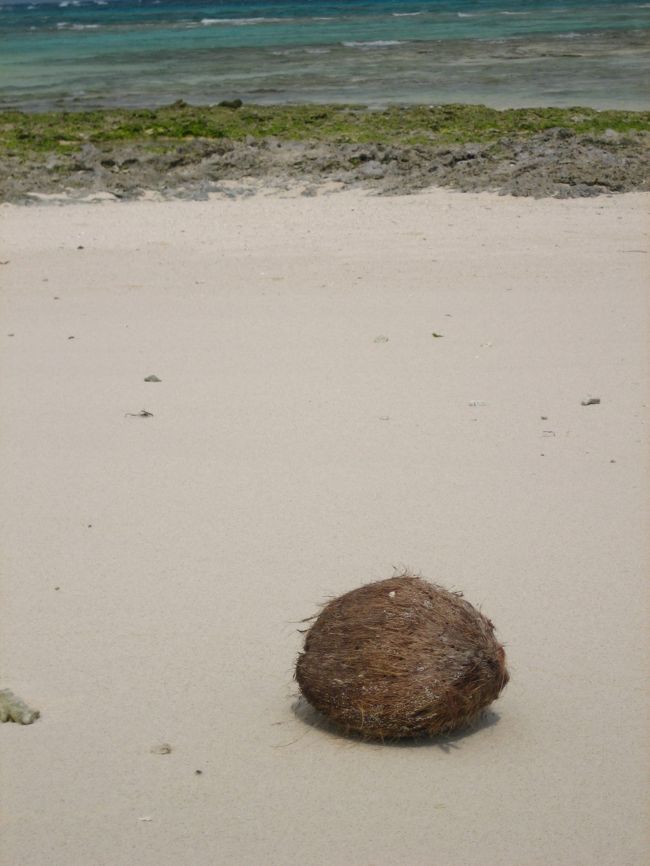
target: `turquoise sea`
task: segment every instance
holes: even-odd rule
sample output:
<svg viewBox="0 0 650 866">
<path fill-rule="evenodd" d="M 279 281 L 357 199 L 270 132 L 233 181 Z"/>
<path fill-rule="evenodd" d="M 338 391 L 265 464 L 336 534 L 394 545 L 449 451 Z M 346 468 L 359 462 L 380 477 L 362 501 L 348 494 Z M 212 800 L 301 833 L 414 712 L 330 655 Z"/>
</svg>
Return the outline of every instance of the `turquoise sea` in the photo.
<svg viewBox="0 0 650 866">
<path fill-rule="evenodd" d="M 599 108 L 650 108 L 650 2 L 616 2 L 605 0 L 393 0 L 191 0 L 0 0 L 0 106 L 36 110 L 55 108 L 78 109 L 103 106 L 155 106 L 181 99 L 194 104 L 211 104 L 236 97 L 255 103 L 347 102 L 378 106 L 394 103 L 481 102 L 495 107 L 584 105 Z"/>
</svg>

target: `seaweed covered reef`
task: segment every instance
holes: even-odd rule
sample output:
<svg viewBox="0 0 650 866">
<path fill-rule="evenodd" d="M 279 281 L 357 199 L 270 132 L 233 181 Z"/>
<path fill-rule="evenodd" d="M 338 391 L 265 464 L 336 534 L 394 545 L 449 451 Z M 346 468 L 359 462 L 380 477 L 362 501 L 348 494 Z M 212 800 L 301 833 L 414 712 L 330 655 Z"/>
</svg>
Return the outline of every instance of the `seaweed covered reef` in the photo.
<svg viewBox="0 0 650 866">
<path fill-rule="evenodd" d="M 240 191 L 253 191 L 260 186 L 287 189 L 300 184 L 308 194 L 327 184 L 331 189 L 361 187 L 388 194 L 409 193 L 436 185 L 467 191 L 492 190 L 511 195 L 574 197 L 650 189 L 650 112 L 602 111 L 586 108 L 495 109 L 469 105 L 411 106 L 373 110 L 358 106 L 248 106 L 235 102 L 202 108 L 180 102 L 158 109 L 107 109 L 89 112 L 53 112 L 35 115 L 12 110 L 0 113 L 0 200 L 25 202 L 34 194 L 86 195 L 100 192 L 130 200 L 152 190 L 166 197 L 204 198 L 211 193 L 233 192 L 233 183 L 245 181 Z"/>
</svg>

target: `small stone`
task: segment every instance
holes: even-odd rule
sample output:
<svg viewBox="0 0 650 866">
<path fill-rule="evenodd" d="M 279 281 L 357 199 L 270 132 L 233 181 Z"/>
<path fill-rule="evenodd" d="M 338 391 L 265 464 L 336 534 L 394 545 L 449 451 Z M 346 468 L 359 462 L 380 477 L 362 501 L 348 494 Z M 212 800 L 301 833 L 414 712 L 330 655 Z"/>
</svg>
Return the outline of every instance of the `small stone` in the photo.
<svg viewBox="0 0 650 866">
<path fill-rule="evenodd" d="M 374 340 L 375 343 L 385 343 L 389 341 L 389 337 L 384 335 L 378 335 Z"/>
<path fill-rule="evenodd" d="M 581 405 L 585 406 L 594 405 L 600 404 L 601 402 L 600 398 L 596 397 L 589 397 L 581 401 Z"/>
<path fill-rule="evenodd" d="M 161 744 L 153 746 L 150 750 L 152 754 L 166 755 L 172 753 L 172 746 L 168 743 L 161 743 Z"/>
<path fill-rule="evenodd" d="M 156 374 L 151 374 L 144 379 L 145 382 L 161 382 L 162 380 L 155 375 Z"/>
</svg>

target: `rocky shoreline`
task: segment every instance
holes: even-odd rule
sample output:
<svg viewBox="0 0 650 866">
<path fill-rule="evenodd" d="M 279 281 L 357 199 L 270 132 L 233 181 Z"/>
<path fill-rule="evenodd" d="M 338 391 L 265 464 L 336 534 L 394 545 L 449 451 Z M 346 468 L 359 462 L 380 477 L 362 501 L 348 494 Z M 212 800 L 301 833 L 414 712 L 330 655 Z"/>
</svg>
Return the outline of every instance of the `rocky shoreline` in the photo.
<svg viewBox="0 0 650 866">
<path fill-rule="evenodd" d="M 465 191 L 495 191 L 507 195 L 565 198 L 650 190 L 650 133 L 645 130 L 580 132 L 562 126 L 541 130 L 525 136 L 505 135 L 486 142 L 373 143 L 247 135 L 241 138 L 195 136 L 159 141 L 136 139 L 87 141 L 73 147 L 16 152 L 9 149 L 0 155 L 0 201 L 27 202 L 50 196 L 73 198 L 99 196 L 132 199 L 153 193 L 165 198 L 206 199 L 210 194 L 237 195 L 254 193 L 261 188 L 316 194 L 323 190 L 362 188 L 380 194 L 404 194 L 439 185 Z"/>
</svg>

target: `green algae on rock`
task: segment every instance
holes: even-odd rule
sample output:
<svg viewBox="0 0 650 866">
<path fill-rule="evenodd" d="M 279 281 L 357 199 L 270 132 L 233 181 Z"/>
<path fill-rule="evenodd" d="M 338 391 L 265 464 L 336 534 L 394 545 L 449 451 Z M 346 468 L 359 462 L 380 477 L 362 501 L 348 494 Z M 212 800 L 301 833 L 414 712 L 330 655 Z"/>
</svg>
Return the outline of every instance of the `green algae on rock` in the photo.
<svg viewBox="0 0 650 866">
<path fill-rule="evenodd" d="M 247 186 L 286 189 L 301 185 L 308 194 L 325 185 L 339 189 L 358 187 L 385 194 L 405 194 L 438 185 L 469 191 L 491 190 L 513 195 L 575 197 L 650 189 L 650 112 L 598 111 L 589 108 L 497 109 L 468 105 L 411 106 L 372 110 L 359 106 L 286 106 L 199 107 L 178 103 L 158 109 L 108 109 L 95 111 L 31 114 L 15 111 L 0 112 L 0 201 L 31 201 L 37 195 L 139 197 L 150 190 L 168 198 L 205 198 L 210 194 L 237 194 L 223 185 L 246 182 Z"/>
</svg>

